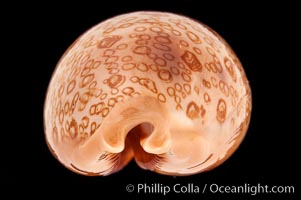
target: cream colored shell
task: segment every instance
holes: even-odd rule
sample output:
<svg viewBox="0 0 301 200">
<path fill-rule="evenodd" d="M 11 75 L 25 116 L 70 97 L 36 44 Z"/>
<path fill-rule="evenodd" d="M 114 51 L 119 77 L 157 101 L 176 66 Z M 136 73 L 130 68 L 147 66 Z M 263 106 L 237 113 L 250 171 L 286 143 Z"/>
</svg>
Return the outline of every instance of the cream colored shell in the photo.
<svg viewBox="0 0 301 200">
<path fill-rule="evenodd" d="M 242 141 L 249 123 L 251 108 L 251 94 L 247 79 L 240 62 L 227 43 L 216 33 L 206 26 L 189 18 L 175 14 L 159 12 L 135 12 L 114 17 L 95 26 L 78 38 L 62 57 L 58 64 L 50 82 L 45 102 L 44 113 L 44 123 L 47 144 L 57 159 L 66 167 L 78 173 L 88 175 L 107 175 L 122 169 L 133 157 L 140 167 L 169 175 L 189 175 L 212 169 L 228 158 Z"/>
</svg>

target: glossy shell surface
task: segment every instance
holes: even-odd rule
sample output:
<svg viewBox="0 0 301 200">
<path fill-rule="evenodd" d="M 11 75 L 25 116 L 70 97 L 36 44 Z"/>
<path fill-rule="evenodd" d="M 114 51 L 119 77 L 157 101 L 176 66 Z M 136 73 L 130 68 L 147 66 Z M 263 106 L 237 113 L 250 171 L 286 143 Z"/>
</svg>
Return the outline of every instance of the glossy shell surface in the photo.
<svg viewBox="0 0 301 200">
<path fill-rule="evenodd" d="M 227 159 L 237 148 L 243 139 L 249 124 L 251 109 L 251 94 L 249 85 L 240 61 L 226 42 L 215 32 L 203 24 L 184 16 L 161 12 L 136 12 L 113 17 L 93 27 L 78 38 L 61 58 L 53 74 L 47 91 L 44 109 L 44 122 L 46 141 L 52 153 L 66 167 L 78 173 L 88 175 L 108 175 L 122 169 L 133 157 L 140 167 L 169 175 L 190 175 L 214 168 Z"/>
</svg>

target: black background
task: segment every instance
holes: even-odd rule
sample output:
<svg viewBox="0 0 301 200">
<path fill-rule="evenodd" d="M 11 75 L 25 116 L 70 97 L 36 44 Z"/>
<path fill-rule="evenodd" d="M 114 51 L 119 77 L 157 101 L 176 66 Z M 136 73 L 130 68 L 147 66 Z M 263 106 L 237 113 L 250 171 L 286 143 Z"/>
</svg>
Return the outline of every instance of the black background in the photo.
<svg viewBox="0 0 301 200">
<path fill-rule="evenodd" d="M 201 186 L 214 183 L 222 185 L 262 184 L 275 185 L 295 185 L 295 193 L 298 193 L 297 178 L 300 174 L 298 170 L 299 166 L 296 161 L 300 160 L 297 135 L 301 133 L 298 125 L 300 118 L 297 95 L 300 91 L 297 69 L 301 66 L 297 61 L 298 55 L 294 52 L 298 42 L 297 32 L 297 14 L 294 10 L 294 6 L 282 3 L 266 5 L 245 2 L 230 5 L 223 3 L 188 0 L 176 1 L 115 1 L 92 3 L 87 2 L 75 3 L 67 5 L 49 3 L 27 4 L 17 4 L 20 11 L 15 10 L 16 20 L 10 21 L 8 29 L 13 30 L 10 35 L 17 46 L 8 52 L 16 68 L 12 69 L 16 79 L 22 81 L 15 86 L 8 84 L 4 87 L 19 98 L 5 98 L 13 105 L 11 115 L 7 115 L 8 121 L 18 122 L 9 125 L 9 130 L 4 132 L 11 138 L 2 144 L 6 161 L 0 164 L 3 172 L 1 183 L 18 186 L 29 185 L 52 185 L 52 188 L 62 188 L 72 185 L 74 194 L 90 187 L 93 194 L 111 195 L 113 199 L 120 195 L 125 199 L 142 199 L 149 195 L 126 192 L 125 188 L 127 184 L 145 183 L 149 185 L 156 183 L 172 186 L 177 183 L 184 185 L 190 183 Z M 59 59 L 71 43 L 85 31 L 94 25 L 108 18 L 119 14 L 138 10 L 148 10 L 167 11 L 185 15 L 203 22 L 219 33 L 232 47 L 242 62 L 251 86 L 253 102 L 253 107 L 250 126 L 245 139 L 237 151 L 222 165 L 212 171 L 191 176 L 181 177 L 174 177 L 161 175 L 140 169 L 133 161 L 120 172 L 106 177 L 87 177 L 76 174 L 63 167 L 51 154 L 46 145 L 43 130 L 43 107 L 46 90 L 53 71 Z M 177 199 L 206 199 L 210 197 L 217 199 L 227 197 L 238 199 L 277 199 L 291 199 L 296 198 L 297 194 L 252 195 L 228 195 L 208 194 L 171 194 L 165 197 L 161 194 L 154 195 L 152 199 L 163 199 L 173 196 Z M 13 99 L 17 99 L 18 104 L 14 104 Z"/>
</svg>

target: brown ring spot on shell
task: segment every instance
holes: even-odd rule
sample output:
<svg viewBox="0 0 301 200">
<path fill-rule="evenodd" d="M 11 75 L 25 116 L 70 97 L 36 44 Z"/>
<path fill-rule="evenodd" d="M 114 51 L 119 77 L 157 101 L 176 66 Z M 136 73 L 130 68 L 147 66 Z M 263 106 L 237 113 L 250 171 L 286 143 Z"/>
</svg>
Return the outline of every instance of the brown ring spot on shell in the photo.
<svg viewBox="0 0 301 200">
<path fill-rule="evenodd" d="M 187 106 L 186 114 L 187 116 L 188 117 L 193 120 L 194 119 L 195 119 L 199 117 L 199 112 L 200 112 L 199 108 L 196 104 L 195 102 L 190 102 Z"/>
<path fill-rule="evenodd" d="M 226 103 L 224 99 L 219 99 L 216 110 L 216 119 L 221 123 L 223 123 L 225 121 L 227 112 L 227 107 Z"/>
</svg>

